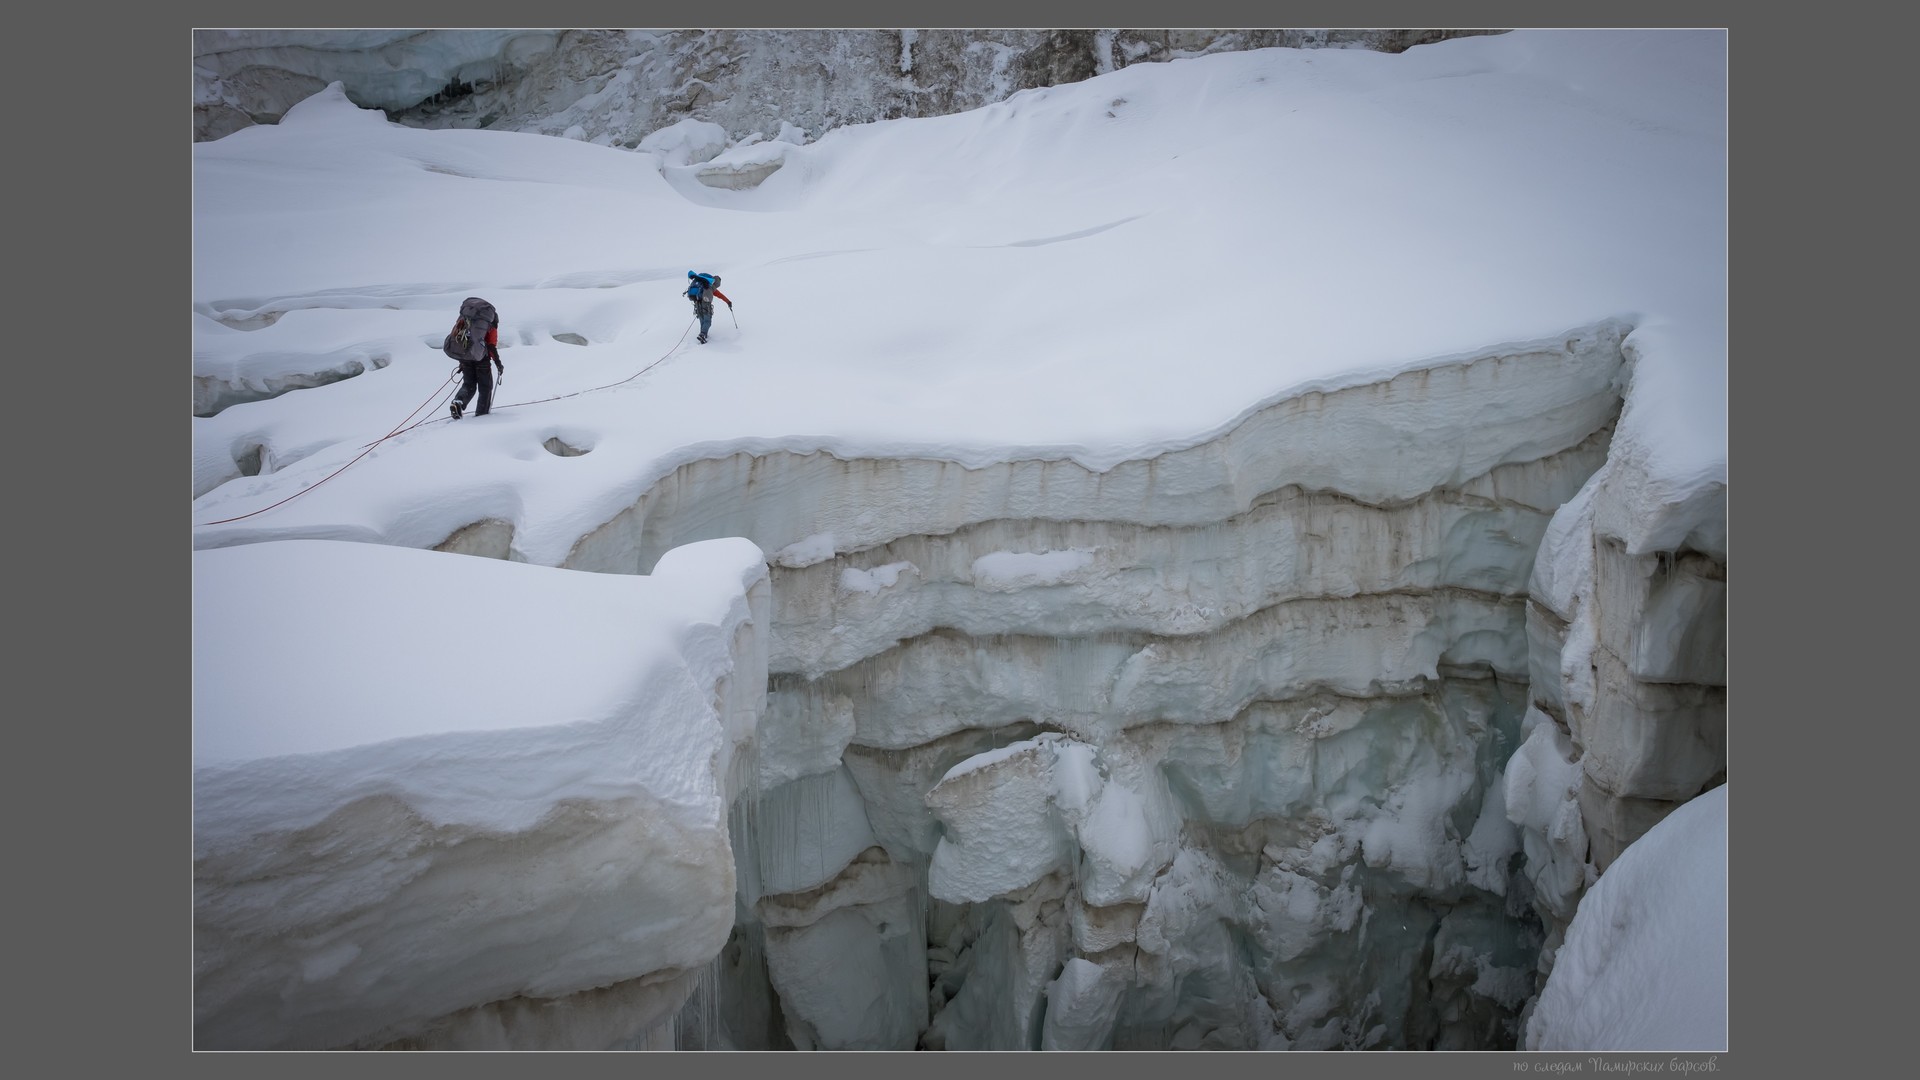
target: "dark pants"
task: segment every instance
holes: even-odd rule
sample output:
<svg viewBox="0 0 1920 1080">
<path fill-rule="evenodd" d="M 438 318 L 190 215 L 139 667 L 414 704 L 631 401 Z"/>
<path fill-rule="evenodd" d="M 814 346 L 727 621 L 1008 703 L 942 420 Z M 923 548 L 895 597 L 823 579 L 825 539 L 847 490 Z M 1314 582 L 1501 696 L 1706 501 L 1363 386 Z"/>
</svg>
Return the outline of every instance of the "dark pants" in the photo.
<svg viewBox="0 0 1920 1080">
<path fill-rule="evenodd" d="M 462 375 L 462 383 L 455 397 L 464 412 L 467 405 L 474 397 L 477 388 L 478 394 L 478 403 L 472 415 L 487 415 L 491 408 L 494 385 L 494 377 L 491 365 L 485 361 L 461 360 L 460 364 Z"/>
<path fill-rule="evenodd" d="M 699 336 L 703 339 L 708 335 L 714 314 L 714 308 L 711 302 L 695 301 L 694 304 L 700 327 Z"/>
</svg>

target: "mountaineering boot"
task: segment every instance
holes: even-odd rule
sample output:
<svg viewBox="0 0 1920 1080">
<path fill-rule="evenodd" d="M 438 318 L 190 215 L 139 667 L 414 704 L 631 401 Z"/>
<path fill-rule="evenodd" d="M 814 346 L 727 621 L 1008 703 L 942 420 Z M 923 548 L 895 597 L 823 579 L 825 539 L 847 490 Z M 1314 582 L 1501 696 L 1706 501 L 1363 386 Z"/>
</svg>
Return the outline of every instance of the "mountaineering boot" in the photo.
<svg viewBox="0 0 1920 1080">
<path fill-rule="evenodd" d="M 463 412 L 462 403 L 456 399 L 450 403 L 450 410 L 451 418 L 455 420 L 461 419 Z"/>
<path fill-rule="evenodd" d="M 705 344 L 709 340 L 705 334 L 700 334 L 697 338 L 698 343 Z"/>
</svg>

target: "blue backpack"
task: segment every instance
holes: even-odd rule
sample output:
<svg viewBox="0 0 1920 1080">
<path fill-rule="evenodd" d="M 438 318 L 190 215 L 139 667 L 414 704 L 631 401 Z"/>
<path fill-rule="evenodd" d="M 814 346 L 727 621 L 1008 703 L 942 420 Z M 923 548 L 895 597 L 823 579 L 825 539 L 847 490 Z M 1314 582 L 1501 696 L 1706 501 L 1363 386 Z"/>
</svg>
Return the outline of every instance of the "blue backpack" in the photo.
<svg viewBox="0 0 1920 1080">
<path fill-rule="evenodd" d="M 712 292 L 718 289 L 721 280 L 718 275 L 688 271 L 689 283 L 685 294 L 690 300 L 711 302 Z"/>
</svg>

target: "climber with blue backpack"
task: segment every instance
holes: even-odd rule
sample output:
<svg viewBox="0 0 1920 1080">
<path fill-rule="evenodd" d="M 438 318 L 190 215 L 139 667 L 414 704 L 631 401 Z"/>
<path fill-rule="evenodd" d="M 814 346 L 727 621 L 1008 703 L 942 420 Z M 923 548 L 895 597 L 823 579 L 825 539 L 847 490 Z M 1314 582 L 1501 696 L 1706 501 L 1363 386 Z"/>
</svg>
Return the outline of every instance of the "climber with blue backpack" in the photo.
<svg viewBox="0 0 1920 1080">
<path fill-rule="evenodd" d="M 700 325 L 700 332 L 697 339 L 700 344 L 706 344 L 714 311 L 711 300 L 716 296 L 727 304 L 731 313 L 732 307 L 731 300 L 719 291 L 720 277 L 715 274 L 698 272 L 689 270 L 687 274 L 689 281 L 685 294 L 693 303 Z"/>
</svg>

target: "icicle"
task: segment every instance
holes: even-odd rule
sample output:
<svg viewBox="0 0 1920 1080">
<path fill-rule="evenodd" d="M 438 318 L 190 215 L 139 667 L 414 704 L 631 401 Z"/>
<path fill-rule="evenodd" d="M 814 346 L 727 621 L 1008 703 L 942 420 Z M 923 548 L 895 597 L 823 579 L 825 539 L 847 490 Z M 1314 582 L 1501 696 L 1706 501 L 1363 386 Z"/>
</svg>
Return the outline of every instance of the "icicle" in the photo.
<svg viewBox="0 0 1920 1080">
<path fill-rule="evenodd" d="M 673 1050 L 723 1050 L 732 1048 L 723 1037 L 718 998 L 721 975 L 722 956 L 718 954 L 695 975 L 692 993 L 673 1018 L 671 1028 Z"/>
</svg>

